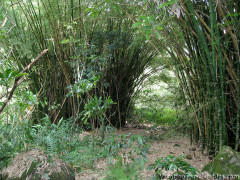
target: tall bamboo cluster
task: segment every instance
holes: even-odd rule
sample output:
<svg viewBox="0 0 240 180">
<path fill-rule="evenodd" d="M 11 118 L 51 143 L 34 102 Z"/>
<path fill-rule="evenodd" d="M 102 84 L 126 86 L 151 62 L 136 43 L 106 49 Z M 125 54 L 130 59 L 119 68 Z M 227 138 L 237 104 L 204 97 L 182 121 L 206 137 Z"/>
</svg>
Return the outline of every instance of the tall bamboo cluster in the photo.
<svg viewBox="0 0 240 180">
<path fill-rule="evenodd" d="M 176 29 L 166 29 L 162 31 L 169 39 L 166 49 L 173 58 L 174 62 L 173 66 L 190 108 L 189 109 L 193 116 L 193 120 L 191 129 L 191 134 L 196 142 L 201 142 L 202 146 L 202 150 L 207 149 L 212 154 L 219 151 L 223 145 L 230 145 L 238 151 L 240 147 L 239 134 L 240 130 L 239 126 L 240 118 L 240 78 L 239 73 L 240 69 L 239 36 L 240 36 L 239 29 L 240 23 L 239 19 L 240 15 L 240 2 L 236 0 L 230 1 L 222 1 L 212 0 L 202 1 L 180 0 L 178 4 L 170 10 L 179 15 L 176 18 L 179 30 L 182 31 L 181 36 L 185 38 L 185 42 L 181 42 L 181 37 L 177 36 Z"/>
<path fill-rule="evenodd" d="M 214 154 L 220 150 L 222 146 L 228 145 L 238 150 L 240 149 L 240 89 L 240 72 L 239 29 L 240 23 L 239 19 L 240 15 L 240 2 L 237 0 L 228 1 L 208 0 L 204 1 L 200 0 L 195 1 L 189 0 L 181 0 L 177 1 L 165 1 L 150 3 L 144 6 L 148 6 L 150 14 L 145 16 L 156 15 L 155 23 L 151 22 L 152 30 L 152 34 L 149 43 L 158 51 L 162 58 L 172 69 L 178 79 L 186 100 L 186 105 L 191 119 L 189 120 L 191 137 L 198 143 L 202 143 L 202 151 L 207 149 L 210 154 Z M 171 56 L 172 60 L 167 56 L 162 55 L 165 51 Z M 132 21 L 137 21 L 133 17 Z M 143 29 L 142 33 L 145 34 Z"/>
<path fill-rule="evenodd" d="M 127 118 L 133 109 L 133 97 L 137 94 L 136 90 L 143 81 L 149 74 L 143 74 L 145 69 L 147 68 L 152 61 L 156 55 L 156 51 L 144 42 L 145 40 L 141 38 L 132 37 L 132 34 L 126 33 L 119 31 L 111 31 L 106 34 L 106 39 L 112 43 L 106 43 L 107 47 L 106 50 L 110 52 L 108 53 L 110 56 L 108 59 L 109 63 L 106 70 L 104 79 L 108 84 L 104 91 L 111 97 L 113 101 L 117 103 L 115 106 L 112 106 L 109 111 L 109 115 L 112 125 L 119 128 L 123 127 L 126 123 Z"/>
<path fill-rule="evenodd" d="M 69 39 L 69 35 L 66 30 L 66 26 L 71 24 L 73 22 L 72 15 L 71 1 L 51 1 L 49 0 L 45 1 L 40 0 L 36 1 L 26 1 L 20 2 L 14 6 L 9 11 L 9 15 L 17 25 L 10 31 L 8 36 L 9 42 L 9 46 L 12 46 L 13 51 L 11 59 L 13 64 L 17 64 L 18 68 L 20 69 L 30 63 L 33 58 L 43 49 L 49 49 L 49 53 L 45 57 L 30 74 L 30 89 L 35 94 L 39 94 L 39 101 L 44 103 L 40 103 L 34 112 L 36 117 L 34 118 L 35 122 L 40 122 L 41 118 L 47 115 L 51 120 L 58 115 L 58 111 L 61 106 L 61 115 L 68 117 L 73 115 L 76 108 L 74 102 L 73 98 L 68 98 L 67 100 L 64 98 L 67 93 L 66 87 L 70 85 L 73 81 L 72 69 L 68 62 L 73 54 L 73 46 L 67 47 L 67 45 L 62 43 L 65 39 Z M 74 12 L 80 14 L 82 14 L 75 7 Z"/>
<path fill-rule="evenodd" d="M 34 0 L 32 1 L 21 1 L 15 6 L 11 7 L 10 15 L 16 25 L 8 34 L 8 42 L 4 42 L 5 46 L 12 47 L 11 61 L 21 69 L 25 66 L 44 49 L 49 49 L 48 53 L 29 75 L 30 87 L 34 94 L 38 94 L 39 103 L 34 112 L 34 123 L 41 123 L 41 119 L 47 115 L 55 124 L 62 116 L 64 119 L 71 118 L 76 122 L 81 123 L 81 113 L 84 109 L 84 105 L 95 95 L 105 98 L 110 96 L 116 104 L 110 110 L 106 115 L 108 119 L 108 123 L 116 127 L 120 127 L 124 125 L 131 103 L 131 99 L 135 92 L 135 87 L 145 78 L 141 75 L 148 64 L 156 54 L 148 44 L 147 46 L 143 39 L 137 37 L 133 37 L 133 31 L 131 27 L 132 22 L 127 18 L 121 18 L 121 12 L 112 7 L 111 3 L 108 4 L 103 1 L 69 0 Z M 73 93 L 78 91 L 83 81 L 90 79 L 94 76 L 102 76 L 95 88 L 84 94 Z M 97 118 L 95 124 L 101 124 Z"/>
</svg>

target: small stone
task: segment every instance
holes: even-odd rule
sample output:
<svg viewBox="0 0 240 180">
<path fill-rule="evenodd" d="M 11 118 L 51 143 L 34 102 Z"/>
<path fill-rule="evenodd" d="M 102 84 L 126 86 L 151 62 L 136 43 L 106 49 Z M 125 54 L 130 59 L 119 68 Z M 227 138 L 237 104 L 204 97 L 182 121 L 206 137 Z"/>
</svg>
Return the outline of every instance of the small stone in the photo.
<svg viewBox="0 0 240 180">
<path fill-rule="evenodd" d="M 169 130 L 165 127 L 162 127 L 163 132 L 164 131 L 165 131 Z"/>
<path fill-rule="evenodd" d="M 192 160 L 192 158 L 191 154 L 189 154 L 185 157 L 189 160 Z"/>
<path fill-rule="evenodd" d="M 211 156 L 208 157 L 209 160 L 213 160 L 213 157 Z"/>
<path fill-rule="evenodd" d="M 193 148 L 188 149 L 191 151 L 196 151 L 196 148 L 193 147 Z"/>
</svg>

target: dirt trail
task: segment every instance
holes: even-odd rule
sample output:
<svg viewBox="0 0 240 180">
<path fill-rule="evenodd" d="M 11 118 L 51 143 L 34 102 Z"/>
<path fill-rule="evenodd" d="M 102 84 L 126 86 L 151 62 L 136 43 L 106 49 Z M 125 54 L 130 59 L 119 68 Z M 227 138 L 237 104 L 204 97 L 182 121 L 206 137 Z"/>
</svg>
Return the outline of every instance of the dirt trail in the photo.
<svg viewBox="0 0 240 180">
<path fill-rule="evenodd" d="M 208 156 L 201 154 L 201 148 L 196 145 L 191 145 L 189 137 L 181 135 L 173 135 L 172 137 L 161 140 L 157 140 L 156 137 L 161 137 L 162 134 L 166 133 L 167 130 L 164 128 L 159 128 L 156 130 L 152 130 L 148 127 L 134 127 L 136 128 L 130 127 L 132 128 L 124 128 L 120 131 L 121 130 L 117 131 L 117 134 L 124 134 L 131 133 L 131 135 L 141 135 L 147 137 L 152 137 L 153 139 L 149 142 L 151 146 L 149 150 L 150 154 L 147 154 L 148 162 L 147 166 L 154 163 L 157 158 L 161 157 L 165 157 L 169 155 L 173 155 L 177 157 L 178 156 L 183 155 L 189 159 L 185 158 L 186 163 L 187 162 L 196 168 L 201 171 L 205 164 L 206 164 L 210 161 Z M 77 175 L 76 178 L 78 180 L 83 179 L 88 180 L 95 180 L 103 178 L 104 176 L 101 171 L 107 170 L 107 164 L 106 160 L 100 160 L 96 162 L 96 170 L 83 173 Z M 154 170 L 149 171 L 146 167 L 141 174 L 142 179 L 148 179 L 154 175 Z M 170 175 L 169 173 L 164 175 Z"/>
</svg>

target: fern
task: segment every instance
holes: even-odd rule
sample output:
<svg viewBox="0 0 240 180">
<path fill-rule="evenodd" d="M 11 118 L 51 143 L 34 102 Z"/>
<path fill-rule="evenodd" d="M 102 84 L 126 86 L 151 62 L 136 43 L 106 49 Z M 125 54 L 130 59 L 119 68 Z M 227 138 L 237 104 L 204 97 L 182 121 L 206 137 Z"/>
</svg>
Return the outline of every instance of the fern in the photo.
<svg viewBox="0 0 240 180">
<path fill-rule="evenodd" d="M 46 135 L 45 141 L 47 149 L 47 152 L 51 154 L 51 155 L 56 153 L 57 150 L 55 138 L 53 138 L 53 135 L 52 137 L 50 133 L 47 137 Z"/>
</svg>

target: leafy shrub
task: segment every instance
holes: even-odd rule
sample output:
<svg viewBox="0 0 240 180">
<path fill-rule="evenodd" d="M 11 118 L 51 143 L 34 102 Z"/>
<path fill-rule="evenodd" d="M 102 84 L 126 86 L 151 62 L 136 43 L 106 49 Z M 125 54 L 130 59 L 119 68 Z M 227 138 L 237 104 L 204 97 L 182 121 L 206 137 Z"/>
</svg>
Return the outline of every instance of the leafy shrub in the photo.
<svg viewBox="0 0 240 180">
<path fill-rule="evenodd" d="M 135 115 L 139 120 L 139 122 L 148 122 L 156 124 L 169 124 L 169 125 L 173 124 L 176 120 L 176 115 L 175 110 L 167 108 L 163 109 L 149 108 L 139 108 L 135 109 Z"/>
<path fill-rule="evenodd" d="M 8 163 L 15 154 L 16 152 L 20 152 L 28 149 L 28 146 L 31 140 L 31 136 L 30 132 L 31 128 L 28 122 L 24 120 L 24 121 L 21 122 L 21 126 L 19 123 L 18 118 L 12 115 L 10 115 L 10 120 L 11 124 L 6 124 L 4 123 L 0 124 L 0 169 L 7 165 Z"/>
<path fill-rule="evenodd" d="M 33 126 L 32 130 L 33 142 L 31 142 L 36 144 L 36 145 L 45 147 L 48 153 L 52 154 L 51 155 L 64 153 L 69 152 L 75 148 L 77 147 L 76 141 L 79 141 L 79 139 L 74 137 L 74 134 L 80 133 L 81 132 L 74 124 L 71 120 L 68 121 L 64 120 L 60 120 L 58 124 L 57 125 L 53 124 L 51 124 L 47 116 L 46 116 L 44 125 L 40 125 L 38 124 L 34 126 Z"/>
<path fill-rule="evenodd" d="M 90 137 L 86 136 L 85 138 L 80 141 L 79 141 L 75 147 L 75 149 L 73 149 L 69 152 L 67 152 L 63 155 L 61 155 L 62 160 L 63 159 L 70 164 L 70 165 L 75 167 L 75 170 L 80 171 L 84 170 L 85 169 L 89 169 L 94 168 L 94 162 L 100 158 L 102 156 L 98 155 L 100 154 L 100 148 L 97 148 L 93 149 L 91 145 L 90 146 L 92 140 Z"/>
<path fill-rule="evenodd" d="M 155 169 L 155 173 L 156 177 L 160 177 L 164 176 L 162 170 L 171 171 L 172 171 L 174 175 L 181 175 L 187 177 L 191 177 L 195 176 L 198 172 L 199 171 L 188 163 L 183 160 L 184 156 L 182 155 L 178 157 L 172 156 L 174 155 L 168 155 L 170 156 L 158 158 L 153 165 L 150 166 L 149 169 Z"/>
<path fill-rule="evenodd" d="M 123 135 L 118 135 L 118 136 L 113 132 L 109 133 L 108 133 L 106 137 L 104 142 L 102 144 L 103 147 L 101 153 L 102 157 L 106 158 L 107 157 L 115 157 L 120 156 L 123 158 L 123 162 L 124 164 L 128 164 L 132 159 L 136 159 L 142 166 L 147 160 L 147 155 L 149 148 L 149 144 L 148 146 L 142 136 L 138 135 L 133 135 L 132 137 L 130 133 Z M 137 159 L 132 157 L 137 155 Z"/>
</svg>

